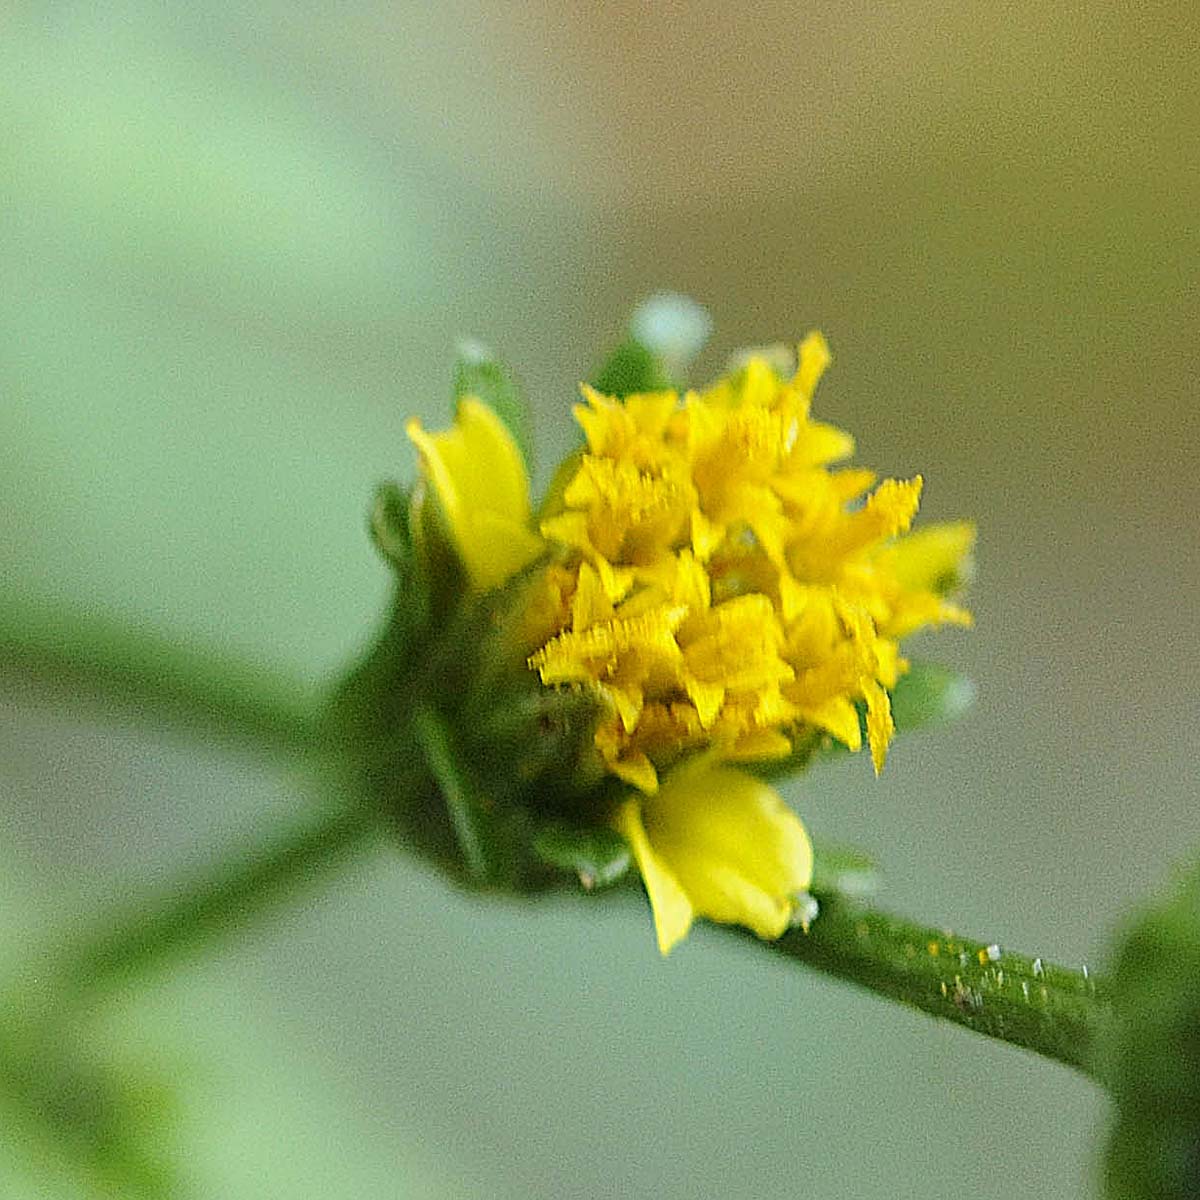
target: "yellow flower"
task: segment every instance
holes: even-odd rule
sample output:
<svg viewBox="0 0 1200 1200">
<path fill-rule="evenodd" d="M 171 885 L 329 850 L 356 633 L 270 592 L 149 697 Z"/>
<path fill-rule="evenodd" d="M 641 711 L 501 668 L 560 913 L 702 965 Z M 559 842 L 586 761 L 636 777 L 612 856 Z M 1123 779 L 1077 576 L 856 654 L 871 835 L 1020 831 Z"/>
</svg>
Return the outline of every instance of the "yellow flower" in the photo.
<svg viewBox="0 0 1200 1200">
<path fill-rule="evenodd" d="M 545 545 L 530 527 L 529 483 L 521 453 L 503 422 L 486 404 L 468 395 L 459 402 L 453 428 L 429 435 L 415 418 L 407 423 L 406 432 L 419 451 L 425 480 L 432 488 L 473 590 L 496 588 L 539 555 Z"/>
<path fill-rule="evenodd" d="M 542 535 L 560 548 L 558 617 L 530 662 L 545 684 L 590 688 L 607 709 L 594 738 L 609 771 L 651 795 L 661 771 L 695 750 L 713 748 L 725 759 L 758 759 L 787 755 L 796 736 L 819 730 L 857 751 L 862 745 L 861 708 L 875 771 L 881 770 L 894 729 L 888 695 L 907 666 L 898 639 L 928 624 L 969 624 L 969 613 L 943 597 L 961 578 L 974 533 L 965 523 L 910 534 L 923 479 L 877 481 L 872 471 L 833 466 L 854 451 L 850 435 L 810 418 L 811 395 L 831 358 L 823 337 L 811 333 L 799 347 L 797 370 L 786 378 L 764 357 L 750 357 L 738 371 L 703 392 L 660 392 L 617 399 L 583 388 L 586 403 L 575 408 L 588 444 L 541 526 Z"/>
<path fill-rule="evenodd" d="M 705 391 L 659 391 L 617 399 L 586 387 L 575 411 L 587 445 L 560 466 L 535 533 L 525 469 L 519 450 L 498 416 L 474 396 L 461 400 L 452 429 L 430 435 L 414 420 L 407 429 L 421 456 L 423 485 L 433 494 L 473 591 L 498 588 L 544 553 L 548 560 L 521 596 L 512 640 L 537 649 L 526 660 L 544 687 L 582 692 L 599 716 L 580 733 L 609 774 L 630 786 L 614 810 L 597 809 L 627 841 L 650 897 L 660 950 L 665 954 L 685 936 L 696 916 L 745 926 L 764 938 L 778 938 L 794 920 L 812 874 L 812 849 L 803 825 L 767 784 L 729 764 L 778 758 L 826 736 L 857 752 L 866 741 L 876 772 L 881 771 L 894 730 L 890 694 L 907 668 L 899 640 L 926 625 L 971 623 L 969 614 L 947 597 L 965 578 L 974 529 L 962 523 L 909 532 L 920 502 L 923 479 L 879 481 L 872 471 L 842 465 L 855 449 L 849 434 L 811 418 L 812 395 L 831 358 L 823 337 L 811 333 L 800 345 L 794 372 L 780 372 L 776 359 L 754 356 Z"/>
<path fill-rule="evenodd" d="M 778 938 L 793 921 L 798 899 L 811 883 L 812 853 L 810 841 L 800 821 L 767 784 L 738 770 L 701 761 L 686 764 L 669 775 L 653 797 L 634 797 L 623 803 L 616 817 L 616 827 L 629 843 L 651 902 L 659 948 L 664 955 L 686 936 L 695 916 L 746 926 L 765 939 Z"/>
</svg>

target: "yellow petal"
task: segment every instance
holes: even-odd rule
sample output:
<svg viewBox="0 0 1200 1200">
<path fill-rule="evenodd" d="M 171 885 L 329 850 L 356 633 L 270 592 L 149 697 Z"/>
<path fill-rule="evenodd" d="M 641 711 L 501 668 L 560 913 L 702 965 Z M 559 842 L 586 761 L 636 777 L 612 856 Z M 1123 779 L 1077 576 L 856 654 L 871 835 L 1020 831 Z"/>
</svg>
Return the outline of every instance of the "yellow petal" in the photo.
<svg viewBox="0 0 1200 1200">
<path fill-rule="evenodd" d="M 855 448 L 854 438 L 844 431 L 828 424 L 817 422 L 810 422 L 801 428 L 787 465 L 793 469 L 805 466 L 820 466 L 853 456 Z"/>
<path fill-rule="evenodd" d="M 884 480 L 868 499 L 863 511 L 864 516 L 872 518 L 877 526 L 876 537 L 891 537 L 908 530 L 918 508 L 924 479 L 919 475 L 910 480 L 903 481 L 891 479 Z"/>
<path fill-rule="evenodd" d="M 811 883 L 812 846 L 799 819 L 764 781 L 735 769 L 700 761 L 676 770 L 662 783 L 656 795 L 643 801 L 644 829 L 658 859 L 681 885 L 697 914 L 722 922 L 744 924 L 763 937 L 778 937 L 788 923 L 796 895 Z"/>
<path fill-rule="evenodd" d="M 973 616 L 969 611 L 942 599 L 933 592 L 921 591 L 913 593 L 901 594 L 894 601 L 890 615 L 881 624 L 880 633 L 894 639 L 900 639 L 925 626 L 947 624 L 970 628 L 973 624 Z"/>
<path fill-rule="evenodd" d="M 739 397 L 741 404 L 750 407 L 766 408 L 773 402 L 780 389 L 780 380 L 772 364 L 764 355 L 753 355 L 746 360 L 739 375 Z"/>
<path fill-rule="evenodd" d="M 831 354 L 827 343 L 821 332 L 813 331 L 808 334 L 799 346 L 799 364 L 793 384 L 805 400 L 810 400 L 821 377 L 831 361 Z"/>
<path fill-rule="evenodd" d="M 692 923 L 694 911 L 688 896 L 654 851 L 646 834 L 637 800 L 628 800 L 619 809 L 614 822 L 617 829 L 628 842 L 647 891 L 654 919 L 659 949 L 664 956 L 688 934 Z"/>
<path fill-rule="evenodd" d="M 837 696 L 817 706 L 801 707 L 801 715 L 805 721 L 829 733 L 840 741 L 852 752 L 857 752 L 861 747 L 862 743 L 860 718 L 857 710 L 852 702 L 845 696 Z"/>
<path fill-rule="evenodd" d="M 588 404 L 574 406 L 573 413 L 584 431 L 589 451 L 594 455 L 613 458 L 630 456 L 644 466 L 661 459 L 663 434 L 678 404 L 678 395 L 673 391 L 632 394 L 621 400 L 601 394 L 586 384 L 581 384 L 581 391 Z"/>
<path fill-rule="evenodd" d="M 481 590 L 498 586 L 540 554 L 543 543 L 528 526 L 530 512 L 529 485 L 520 451 L 503 422 L 488 406 L 472 396 L 461 400 L 452 429 L 429 435 L 415 418 L 405 428 L 420 454 L 423 470 L 438 500 L 449 531 L 473 587 Z"/>
<path fill-rule="evenodd" d="M 702 727 L 707 729 L 715 719 L 725 698 L 725 688 L 719 684 L 705 683 L 690 676 L 686 678 L 686 689 L 689 697 L 696 709 Z"/>
<path fill-rule="evenodd" d="M 886 759 L 888 745 L 895 730 L 888 693 L 873 680 L 864 680 L 862 689 L 867 705 L 867 730 L 873 764 L 876 774 L 881 773 Z"/>
<path fill-rule="evenodd" d="M 487 590 L 501 586 L 517 572 L 538 558 L 544 548 L 542 540 L 526 527 L 488 512 L 470 514 L 462 531 L 459 549 L 473 587 L 479 590 Z"/>
<path fill-rule="evenodd" d="M 624 407 L 637 431 L 646 437 L 656 439 L 661 438 L 678 404 L 678 394 L 672 390 L 658 392 L 630 394 L 624 398 Z"/>
<path fill-rule="evenodd" d="M 752 731 L 740 737 L 722 757 L 727 761 L 740 762 L 761 762 L 785 757 L 792 752 L 792 742 L 788 737 L 774 729 L 762 729 Z"/>
<path fill-rule="evenodd" d="M 573 406 L 573 414 L 584 432 L 589 451 L 594 454 L 605 454 L 610 433 L 618 407 L 614 401 L 585 384 L 580 387 L 590 406 L 581 404 Z"/>
<path fill-rule="evenodd" d="M 453 428 L 436 434 L 426 433 L 415 418 L 408 423 L 407 432 L 420 451 L 432 484 L 448 514 L 453 509 L 488 510 L 516 522 L 527 521 L 530 511 L 528 480 L 519 450 L 504 424 L 490 408 L 474 397 L 466 397 L 459 403 Z"/>
<path fill-rule="evenodd" d="M 912 591 L 928 591 L 940 595 L 955 589 L 964 581 L 969 569 L 969 556 L 975 540 L 975 527 L 969 521 L 929 525 L 898 540 L 889 550 L 887 561 L 897 580 L 906 589 Z"/>
<path fill-rule="evenodd" d="M 685 889 L 696 913 L 718 923 L 742 925 L 768 941 L 778 938 L 787 929 L 795 902 L 789 897 L 778 895 L 763 888 L 718 856 L 693 853 L 675 865 L 681 886 Z"/>
<path fill-rule="evenodd" d="M 908 534 L 919 504 L 923 481 L 878 480 L 871 470 L 833 467 L 855 447 L 848 433 L 810 419 L 811 396 L 831 358 L 823 336 L 811 332 L 787 366 L 763 355 L 751 356 L 706 391 L 607 398 L 585 387 L 578 413 L 588 445 L 560 475 L 542 532 L 559 544 L 558 565 L 570 577 L 558 592 L 557 627 L 529 662 L 548 684 L 584 684 L 607 700 L 595 743 L 611 773 L 648 792 L 659 785 L 655 765 L 677 763 L 698 752 L 718 750 L 724 761 L 788 754 L 791 741 L 824 731 L 856 750 L 867 740 L 876 770 L 882 766 L 893 731 L 889 694 L 904 668 L 898 639 L 932 623 L 968 624 L 970 615 L 943 594 L 962 579 L 973 532 L 965 523 Z M 696 882 L 708 909 L 761 930 L 775 929 L 792 902 L 711 848 L 680 865 L 677 880 L 706 863 Z M 672 835 L 659 846 L 656 821 L 670 809 L 671 784 L 664 784 L 667 801 L 646 802 L 646 830 L 662 862 Z"/>
<path fill-rule="evenodd" d="M 585 562 L 580 565 L 576 590 L 572 603 L 572 632 L 581 632 L 599 622 L 611 619 L 614 611 L 612 601 L 606 593 L 598 572 L 589 564 Z"/>
<path fill-rule="evenodd" d="M 640 688 L 634 687 L 601 686 L 603 694 L 610 700 L 614 707 L 623 728 L 627 731 L 633 730 L 636 726 L 644 706 L 644 694 Z M 643 790 L 652 790 L 652 788 L 643 788 Z"/>
<path fill-rule="evenodd" d="M 592 550 L 588 529 L 587 517 L 585 513 L 573 511 L 567 511 L 541 521 L 540 528 L 543 537 L 551 540 L 558 541 L 571 548 L 587 551 Z"/>
<path fill-rule="evenodd" d="M 472 508 L 491 511 L 514 522 L 527 523 L 530 516 L 529 480 L 521 452 L 505 424 L 490 407 L 475 397 L 468 396 L 459 401 L 455 422 L 462 435 L 465 461 L 461 464 L 458 483 L 465 502 Z"/>
<path fill-rule="evenodd" d="M 696 557 L 701 561 L 706 561 L 711 556 L 725 536 L 724 526 L 712 523 L 698 508 L 691 515 L 691 544 Z"/>
</svg>

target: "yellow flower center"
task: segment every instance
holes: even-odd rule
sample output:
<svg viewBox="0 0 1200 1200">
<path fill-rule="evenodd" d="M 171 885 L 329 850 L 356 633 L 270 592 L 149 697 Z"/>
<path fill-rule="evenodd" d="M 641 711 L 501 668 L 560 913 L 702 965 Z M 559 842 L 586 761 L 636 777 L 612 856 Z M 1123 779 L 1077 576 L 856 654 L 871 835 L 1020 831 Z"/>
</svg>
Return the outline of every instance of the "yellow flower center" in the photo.
<svg viewBox="0 0 1200 1200">
<path fill-rule="evenodd" d="M 933 622 L 970 623 L 968 613 L 942 598 L 971 546 L 969 525 L 936 527 L 909 536 L 923 481 L 877 481 L 870 471 L 833 467 L 854 450 L 847 433 L 809 419 L 810 396 L 830 358 L 823 338 L 813 333 L 801 345 L 797 372 L 786 379 L 760 357 L 703 393 L 652 393 L 616 400 L 587 389 L 575 413 L 587 437 L 587 451 L 561 496 L 561 508 L 541 521 L 541 535 L 560 547 L 563 563 L 553 574 L 554 603 L 547 604 L 544 644 L 529 660 L 546 685 L 590 686 L 606 705 L 595 743 L 612 773 L 654 794 L 661 770 L 696 748 L 710 747 L 726 761 L 786 756 L 795 738 L 815 728 L 858 750 L 861 706 L 875 769 L 881 770 L 893 729 L 888 693 L 907 666 L 899 653 L 898 638 Z"/>
</svg>

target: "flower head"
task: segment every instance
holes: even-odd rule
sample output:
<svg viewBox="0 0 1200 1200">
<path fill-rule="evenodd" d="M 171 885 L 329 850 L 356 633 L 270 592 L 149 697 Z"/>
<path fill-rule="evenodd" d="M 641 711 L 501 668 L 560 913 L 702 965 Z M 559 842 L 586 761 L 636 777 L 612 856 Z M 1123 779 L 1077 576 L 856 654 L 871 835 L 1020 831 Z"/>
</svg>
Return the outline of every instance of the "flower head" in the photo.
<svg viewBox="0 0 1200 1200">
<path fill-rule="evenodd" d="M 890 695 L 907 668 L 899 640 L 931 623 L 970 624 L 969 614 L 946 597 L 963 580 L 974 531 L 963 523 L 909 532 L 921 498 L 922 478 L 878 480 L 873 471 L 845 465 L 855 446 L 849 434 L 811 418 L 812 395 L 831 357 L 822 336 L 810 333 L 790 370 L 777 355 L 755 355 L 704 391 L 657 390 L 612 397 L 585 385 L 575 411 L 586 445 L 560 468 L 534 530 L 522 454 L 496 413 L 473 395 L 460 400 L 453 429 L 429 435 L 415 420 L 407 428 L 422 457 L 421 487 L 436 499 L 434 528 L 465 574 L 470 598 L 494 594 L 503 602 L 463 606 L 469 620 L 439 627 L 469 644 L 443 646 L 442 663 L 457 663 L 457 681 L 444 698 L 459 739 L 487 769 L 475 802 L 461 778 L 450 779 L 454 828 L 494 828 L 508 802 L 531 807 L 533 820 L 578 822 L 578 833 L 541 842 L 544 862 L 578 861 L 580 878 L 596 879 L 597 829 L 637 863 L 650 901 L 663 954 L 684 938 L 695 916 L 744 925 L 764 938 L 777 938 L 802 910 L 812 871 L 812 846 L 798 818 L 762 780 L 732 765 L 797 757 L 825 739 L 859 751 L 865 740 L 878 773 L 894 732 Z M 538 570 L 513 577 L 541 557 Z"/>
<path fill-rule="evenodd" d="M 876 770 L 881 770 L 893 729 L 888 693 L 906 667 L 898 649 L 899 638 L 928 623 L 969 623 L 968 613 L 943 598 L 972 542 L 969 526 L 942 527 L 907 536 L 919 503 L 922 479 L 878 481 L 871 471 L 834 466 L 854 450 L 850 435 L 810 418 L 811 395 L 830 358 L 824 339 L 813 333 L 801 344 L 796 372 L 782 376 L 766 358 L 751 357 L 739 371 L 703 392 L 661 392 L 614 399 L 587 388 L 576 411 L 588 448 L 561 496 L 561 508 L 541 521 L 541 534 L 561 549 L 566 576 L 558 581 L 561 605 L 544 643 L 529 661 L 546 685 L 590 686 L 603 700 L 608 714 L 596 731 L 596 744 L 611 771 L 649 795 L 657 789 L 660 771 L 697 748 L 712 748 L 727 761 L 787 756 L 799 734 L 821 730 L 856 751 L 862 743 L 859 709 L 865 710 L 867 738 Z"/>
</svg>

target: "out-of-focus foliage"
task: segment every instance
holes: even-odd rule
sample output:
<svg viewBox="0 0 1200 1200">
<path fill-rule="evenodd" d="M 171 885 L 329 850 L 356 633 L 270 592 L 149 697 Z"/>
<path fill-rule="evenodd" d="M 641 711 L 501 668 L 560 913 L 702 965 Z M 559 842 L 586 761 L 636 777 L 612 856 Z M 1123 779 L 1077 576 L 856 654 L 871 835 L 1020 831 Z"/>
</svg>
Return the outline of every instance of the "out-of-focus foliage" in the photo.
<svg viewBox="0 0 1200 1200">
<path fill-rule="evenodd" d="M 1143 915 L 1124 937 L 1117 956 L 1114 980 L 1117 1021 L 1109 1073 L 1118 1111 L 1107 1160 L 1107 1191 L 1112 1200 L 1180 1200 L 1200 1194 L 1200 867 L 1195 867 L 1176 881 L 1171 896 Z"/>
</svg>

